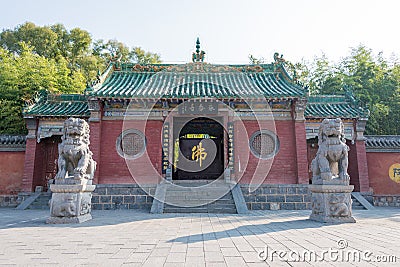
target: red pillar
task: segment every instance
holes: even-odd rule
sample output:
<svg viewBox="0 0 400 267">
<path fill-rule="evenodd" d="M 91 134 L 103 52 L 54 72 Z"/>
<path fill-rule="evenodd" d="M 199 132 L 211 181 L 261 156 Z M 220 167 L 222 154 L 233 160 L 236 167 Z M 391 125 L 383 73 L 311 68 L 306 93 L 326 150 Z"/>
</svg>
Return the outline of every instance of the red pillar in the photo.
<svg viewBox="0 0 400 267">
<path fill-rule="evenodd" d="M 93 180 L 95 181 L 92 181 L 96 184 L 98 184 L 99 180 L 100 166 L 100 155 L 101 135 L 101 121 L 97 121 L 99 122 L 89 122 L 90 130 L 90 150 L 91 150 L 93 154 L 93 158 L 97 163 L 97 165 Z"/>
<path fill-rule="evenodd" d="M 364 135 L 365 127 L 367 122 L 367 118 L 360 118 L 355 121 L 354 127 L 355 125 L 355 139 L 353 147 L 355 148 L 356 166 L 357 175 L 359 187 L 360 192 L 370 192 L 368 169 Z M 351 164 L 351 162 L 348 163 Z"/>
<path fill-rule="evenodd" d="M 90 112 L 89 124 L 90 130 L 90 145 L 89 147 L 93 154 L 93 159 L 96 161 L 97 165 L 93 180 L 94 183 L 97 184 L 99 183 L 99 177 L 101 165 L 100 163 L 101 141 L 101 135 L 102 113 L 102 104 L 100 100 L 96 99 L 88 99 L 88 105 Z"/>
<path fill-rule="evenodd" d="M 306 136 L 305 121 L 304 113 L 307 101 L 306 98 L 299 98 L 294 104 L 293 114 L 294 120 L 294 129 L 296 149 L 297 176 L 297 184 L 309 184 L 308 169 L 307 144 Z"/>
<path fill-rule="evenodd" d="M 360 192 L 369 192 L 370 187 L 369 184 L 368 168 L 367 161 L 365 142 L 364 140 L 357 140 L 354 145 L 356 150 L 357 166 L 358 177 L 359 183 Z"/>
<path fill-rule="evenodd" d="M 26 143 L 24 170 L 22 181 L 22 192 L 33 192 L 33 186 L 35 173 L 35 169 L 37 162 L 37 157 L 40 156 L 38 150 L 39 146 L 36 139 L 37 135 L 37 128 L 38 122 L 36 118 L 32 117 L 25 117 L 25 121 L 28 132 Z"/>
<path fill-rule="evenodd" d="M 296 121 L 295 124 L 295 130 L 296 152 L 297 172 L 298 180 L 298 184 L 309 184 L 308 169 L 307 146 L 305 123 L 304 121 Z"/>
<path fill-rule="evenodd" d="M 25 157 L 24 168 L 24 172 L 22 180 L 22 191 L 25 192 L 32 192 L 33 190 L 33 185 L 35 166 L 36 153 L 37 145 L 36 138 L 27 138 L 26 143 Z"/>
</svg>

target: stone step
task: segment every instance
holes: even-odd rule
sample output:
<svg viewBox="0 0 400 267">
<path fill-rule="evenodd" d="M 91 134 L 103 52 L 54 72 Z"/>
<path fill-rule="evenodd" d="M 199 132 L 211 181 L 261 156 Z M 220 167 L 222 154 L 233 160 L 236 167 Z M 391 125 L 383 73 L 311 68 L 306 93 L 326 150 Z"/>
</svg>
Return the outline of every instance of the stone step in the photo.
<svg viewBox="0 0 400 267">
<path fill-rule="evenodd" d="M 49 202 L 51 198 L 51 193 L 44 193 L 46 192 L 42 193 L 41 194 L 32 204 L 31 203 L 27 209 L 33 209 L 31 210 L 38 209 L 49 209 Z"/>
<path fill-rule="evenodd" d="M 229 189 L 229 185 L 208 186 L 179 186 L 167 185 L 167 188 L 173 191 L 219 191 Z"/>
<path fill-rule="evenodd" d="M 226 206 L 227 207 L 205 205 L 197 207 L 178 207 L 166 204 L 164 207 L 164 213 L 227 213 L 234 214 L 236 213 L 236 209 L 234 205 Z"/>
<path fill-rule="evenodd" d="M 189 195 L 183 194 L 175 194 L 167 193 L 165 198 L 168 199 L 173 199 L 190 200 L 194 199 L 195 200 L 200 199 L 198 200 L 205 199 L 213 200 L 220 199 L 232 199 L 230 195 L 226 194 L 222 195 L 223 194 L 213 194 L 209 195 L 193 194 Z"/>
<path fill-rule="evenodd" d="M 32 210 L 48 210 L 50 208 L 47 204 L 46 206 L 44 205 L 40 206 L 36 205 L 35 206 L 31 206 L 27 209 Z"/>
<path fill-rule="evenodd" d="M 363 207 L 362 209 L 372 210 L 376 209 L 375 208 L 363 195 L 358 192 L 352 192 L 351 195 L 354 203 L 358 204 Z M 370 198 L 370 196 L 366 196 L 369 198 Z M 357 208 L 357 205 L 356 206 Z"/>
<path fill-rule="evenodd" d="M 205 205 L 220 206 L 222 206 L 235 205 L 234 201 L 229 200 L 225 201 L 216 201 L 210 200 L 212 201 L 202 200 L 192 200 L 188 201 L 172 200 L 166 200 L 164 204 L 177 206 L 182 207 L 189 207 Z"/>
<path fill-rule="evenodd" d="M 202 198 L 198 197 L 188 198 L 184 198 L 177 196 L 168 196 L 165 198 L 165 202 L 172 202 L 170 201 L 178 202 L 197 202 L 201 201 L 209 203 L 213 202 L 217 200 L 221 202 L 222 203 L 234 203 L 234 199 L 233 201 L 232 197 L 225 197 L 220 199 L 216 198 Z"/>
<path fill-rule="evenodd" d="M 188 208 L 184 209 L 168 209 L 164 210 L 164 213 L 208 213 L 219 214 L 217 213 L 226 214 L 236 214 L 236 210 L 229 210 L 211 209 L 203 209 L 191 208 Z"/>
<path fill-rule="evenodd" d="M 197 201 L 195 202 L 201 201 L 214 202 L 212 201 L 220 200 L 225 203 L 228 202 L 233 201 L 232 197 L 224 197 L 220 199 L 216 198 L 206 197 L 198 197 L 198 196 L 190 198 L 184 198 L 180 196 L 166 196 L 165 200 L 166 202 L 171 201 L 177 201 L 184 202 Z"/>
<path fill-rule="evenodd" d="M 166 196 L 169 196 L 186 198 L 190 197 L 191 198 L 197 197 L 202 198 L 216 198 L 214 197 L 221 198 L 225 198 L 223 197 L 230 198 L 231 193 L 228 189 L 228 191 L 214 192 L 195 192 L 197 191 L 191 192 L 180 192 L 172 191 L 172 192 L 167 190 L 166 192 Z"/>
<path fill-rule="evenodd" d="M 210 185 L 221 184 L 225 184 L 225 181 L 221 180 L 175 180 L 171 183 L 179 185 L 185 184 L 186 185 L 205 185 L 209 184 Z"/>
<path fill-rule="evenodd" d="M 229 185 L 224 182 L 217 182 L 210 184 L 206 181 L 194 181 L 184 182 L 178 181 L 177 184 L 183 187 L 178 187 L 170 185 L 166 185 L 165 201 L 163 213 L 226 213 L 233 214 L 237 213 L 235 203 Z"/>
<path fill-rule="evenodd" d="M 224 185 L 212 187 L 205 187 L 201 186 L 191 187 L 180 187 L 168 185 L 167 188 L 169 191 L 180 192 L 212 192 L 229 191 L 229 186 Z"/>
<path fill-rule="evenodd" d="M 167 190 L 166 195 L 167 196 L 182 196 L 182 198 L 193 197 L 198 196 L 204 198 L 210 197 L 212 198 L 216 197 L 220 198 L 226 195 L 229 191 L 213 192 L 195 192 L 197 191 L 191 192 L 180 192 L 172 191 L 172 192 Z"/>
<path fill-rule="evenodd" d="M 187 180 L 181 181 L 173 181 L 173 184 L 167 183 L 160 184 L 157 188 L 161 201 L 153 202 L 152 209 L 154 213 L 159 213 L 158 211 L 165 213 L 226 213 L 235 214 L 237 213 L 235 200 L 231 190 L 232 185 L 227 183 L 223 180 L 216 181 L 208 180 L 197 180 L 193 181 Z M 158 207 L 162 204 L 161 208 Z"/>
<path fill-rule="evenodd" d="M 222 204 L 217 201 L 215 202 L 205 204 L 201 204 L 196 206 L 189 206 L 192 207 L 204 207 L 221 208 L 235 208 L 235 204 L 233 203 L 226 204 Z M 165 207 L 183 208 L 189 207 L 188 206 L 189 203 L 188 203 L 181 205 L 180 205 L 176 203 L 165 203 Z M 197 203 L 192 203 L 195 204 Z M 182 206 L 185 205 L 187 206 Z"/>
<path fill-rule="evenodd" d="M 357 199 L 352 196 L 352 209 L 357 210 L 365 210 L 365 208 Z"/>
</svg>

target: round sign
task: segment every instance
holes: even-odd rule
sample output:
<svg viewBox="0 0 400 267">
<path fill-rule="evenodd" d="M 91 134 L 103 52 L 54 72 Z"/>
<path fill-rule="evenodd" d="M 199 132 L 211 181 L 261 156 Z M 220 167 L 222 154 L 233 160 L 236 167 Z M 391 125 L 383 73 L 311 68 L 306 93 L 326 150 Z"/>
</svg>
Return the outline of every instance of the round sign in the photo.
<svg viewBox="0 0 400 267">
<path fill-rule="evenodd" d="M 394 182 L 399 183 L 400 183 L 400 163 L 396 163 L 392 165 L 391 165 L 389 169 L 389 176 Z"/>
</svg>

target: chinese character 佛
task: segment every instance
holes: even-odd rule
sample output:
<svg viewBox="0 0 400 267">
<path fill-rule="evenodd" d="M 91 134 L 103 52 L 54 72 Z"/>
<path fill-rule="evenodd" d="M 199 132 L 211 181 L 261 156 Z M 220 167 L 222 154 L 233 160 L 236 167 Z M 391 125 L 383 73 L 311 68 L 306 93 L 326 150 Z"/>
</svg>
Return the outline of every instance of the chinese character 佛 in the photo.
<svg viewBox="0 0 400 267">
<path fill-rule="evenodd" d="M 205 152 L 205 148 L 203 147 L 202 146 L 202 142 L 200 142 L 199 145 L 195 145 L 192 149 L 192 160 L 196 160 L 194 161 L 199 162 L 200 168 L 202 165 L 202 161 L 205 160 L 206 156 L 207 156 L 207 152 Z"/>
</svg>

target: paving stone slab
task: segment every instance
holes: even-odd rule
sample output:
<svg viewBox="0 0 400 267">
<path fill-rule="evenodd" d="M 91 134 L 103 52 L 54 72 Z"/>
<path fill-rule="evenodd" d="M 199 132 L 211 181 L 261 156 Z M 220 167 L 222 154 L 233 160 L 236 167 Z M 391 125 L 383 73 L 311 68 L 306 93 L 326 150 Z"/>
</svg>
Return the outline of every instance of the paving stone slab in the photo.
<svg viewBox="0 0 400 267">
<path fill-rule="evenodd" d="M 400 244 L 398 240 L 400 233 L 400 208 L 377 208 L 373 211 L 366 210 L 354 211 L 354 216 L 357 220 L 356 224 L 331 225 L 307 220 L 311 211 L 250 211 L 247 215 L 207 214 L 150 214 L 144 211 L 130 210 L 96 210 L 92 212 L 93 219 L 78 225 L 48 225 L 44 223 L 50 211 L 38 210 L 28 210 L 0 209 L 0 265 L 35 266 L 49 265 L 54 266 L 186 266 L 398 266 L 400 262 Z M 275 258 L 272 263 L 268 258 L 264 261 L 258 257 L 259 252 L 267 247 L 271 253 L 313 251 L 319 253 L 331 249 L 351 251 L 370 251 L 376 256 L 391 256 L 396 262 L 385 263 L 369 262 L 335 262 L 331 261 L 317 262 L 311 260 L 303 262 L 286 261 Z M 347 245 L 343 249 L 339 246 Z"/>
</svg>

